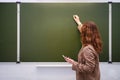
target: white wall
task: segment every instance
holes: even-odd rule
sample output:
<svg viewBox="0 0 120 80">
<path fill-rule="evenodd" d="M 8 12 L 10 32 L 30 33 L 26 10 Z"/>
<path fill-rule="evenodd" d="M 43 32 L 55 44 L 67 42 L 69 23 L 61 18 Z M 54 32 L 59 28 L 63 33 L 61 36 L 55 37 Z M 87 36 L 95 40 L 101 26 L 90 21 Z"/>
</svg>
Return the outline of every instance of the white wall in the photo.
<svg viewBox="0 0 120 80">
<path fill-rule="evenodd" d="M 4 62 L 6 63 L 2 62 L 4 63 L 0 63 L 0 80 L 75 80 L 75 72 L 71 70 L 71 66 L 70 65 L 66 65 L 66 63 L 28 63 L 24 62 L 24 63 L 17 64 L 13 62 Z"/>
<path fill-rule="evenodd" d="M 0 80 L 75 80 L 75 72 L 71 69 L 71 65 L 67 63 L 62 62 L 62 63 L 50 63 L 44 62 L 46 63 L 38 62 L 40 63 L 30 62 L 22 62 L 19 64 L 14 63 L 16 62 L 0 62 Z M 116 63 L 110 64 L 103 62 L 100 63 L 101 76 L 101 80 L 120 80 L 120 75 L 119 77 L 120 71 L 120 63 Z"/>
</svg>

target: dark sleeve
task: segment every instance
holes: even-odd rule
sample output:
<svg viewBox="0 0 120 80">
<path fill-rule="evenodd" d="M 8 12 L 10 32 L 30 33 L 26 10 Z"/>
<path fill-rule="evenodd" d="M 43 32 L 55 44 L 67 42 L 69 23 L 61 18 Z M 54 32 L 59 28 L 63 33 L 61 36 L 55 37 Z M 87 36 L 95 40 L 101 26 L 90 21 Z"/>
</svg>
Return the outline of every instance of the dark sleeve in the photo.
<svg viewBox="0 0 120 80">
<path fill-rule="evenodd" d="M 85 47 L 83 51 L 83 57 L 85 61 L 85 63 L 84 64 L 80 63 L 74 64 L 72 65 L 72 69 L 76 71 L 83 72 L 93 72 L 96 64 L 95 54 L 94 56 L 95 52 L 96 51 L 94 51 L 90 48 L 89 47 Z"/>
</svg>

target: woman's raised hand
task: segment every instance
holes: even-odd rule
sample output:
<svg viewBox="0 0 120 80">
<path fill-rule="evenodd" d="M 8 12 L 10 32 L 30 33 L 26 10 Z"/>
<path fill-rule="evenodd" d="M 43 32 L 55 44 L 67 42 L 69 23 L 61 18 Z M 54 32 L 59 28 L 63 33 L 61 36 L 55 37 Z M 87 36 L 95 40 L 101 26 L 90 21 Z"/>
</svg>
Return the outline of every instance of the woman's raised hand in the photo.
<svg viewBox="0 0 120 80">
<path fill-rule="evenodd" d="M 78 25 L 79 25 L 83 24 L 81 23 L 78 15 L 73 15 L 73 18 Z"/>
</svg>

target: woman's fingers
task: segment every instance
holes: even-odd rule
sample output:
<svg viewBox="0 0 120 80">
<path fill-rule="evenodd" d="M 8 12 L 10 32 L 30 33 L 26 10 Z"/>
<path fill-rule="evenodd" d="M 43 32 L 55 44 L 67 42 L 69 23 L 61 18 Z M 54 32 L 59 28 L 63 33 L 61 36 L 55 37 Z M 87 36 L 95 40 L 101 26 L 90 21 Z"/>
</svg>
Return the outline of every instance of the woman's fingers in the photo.
<svg viewBox="0 0 120 80">
<path fill-rule="evenodd" d="M 74 20 L 75 19 L 79 19 L 79 16 L 77 15 L 73 15 Z"/>
<path fill-rule="evenodd" d="M 83 24 L 81 23 L 78 15 L 73 15 L 73 18 L 78 25 L 79 25 Z"/>
<path fill-rule="evenodd" d="M 66 58 L 66 61 L 72 64 L 73 64 L 74 60 L 70 58 Z"/>
</svg>

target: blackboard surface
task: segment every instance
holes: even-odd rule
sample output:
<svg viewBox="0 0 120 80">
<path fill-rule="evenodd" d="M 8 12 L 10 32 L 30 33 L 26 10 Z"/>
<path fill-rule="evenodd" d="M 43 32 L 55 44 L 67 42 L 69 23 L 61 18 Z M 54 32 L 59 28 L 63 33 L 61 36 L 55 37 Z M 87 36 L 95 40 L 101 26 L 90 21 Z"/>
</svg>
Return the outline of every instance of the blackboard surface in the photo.
<svg viewBox="0 0 120 80">
<path fill-rule="evenodd" d="M 17 58 L 16 59 L 17 51 L 17 20 L 16 13 L 17 7 L 16 3 L 8 3 L 10 4 L 6 3 L 0 3 L 0 62 L 15 62 Z"/>
<path fill-rule="evenodd" d="M 120 3 L 115 3 L 114 2 L 113 6 L 112 10 L 113 8 L 112 15 L 113 13 L 112 17 L 113 15 L 112 23 L 113 21 L 112 28 L 112 57 L 114 58 L 112 58 L 114 62 L 120 62 Z"/>
<path fill-rule="evenodd" d="M 21 34 L 20 57 L 21 55 L 20 60 L 24 62 L 62 62 L 64 61 L 61 55 L 65 55 L 77 60 L 77 55 L 81 47 L 80 38 L 80 34 L 76 26 L 77 26 L 72 17 L 73 14 L 78 14 L 80 17 L 82 22 L 88 21 L 91 20 L 95 22 L 98 26 L 103 40 L 103 50 L 101 55 L 100 56 L 100 61 L 108 61 L 108 46 L 109 48 L 108 41 L 108 4 L 106 3 L 21 3 L 21 16 L 20 14 L 21 21 L 20 26 L 21 24 Z M 16 62 L 17 56 L 17 15 L 16 13 L 17 7 L 16 3 L 0 3 L 0 54 L 0 62 Z M 119 24 L 120 10 L 120 4 L 118 3 L 113 3 L 112 16 L 112 56 L 113 62 L 117 62 L 120 61 L 119 55 L 120 51 L 119 46 Z"/>
<path fill-rule="evenodd" d="M 63 54 L 77 60 L 77 55 L 81 46 L 80 38 L 80 34 L 76 26 L 77 26 L 72 17 L 72 15 L 76 14 L 79 15 L 82 22 L 89 21 L 93 21 L 98 25 L 103 41 L 103 51 L 100 57 L 100 61 L 108 61 L 108 4 L 106 3 L 22 3 L 21 6 L 21 51 L 20 49 L 21 55 L 21 61 L 26 62 L 63 62 L 64 60 L 62 57 Z"/>
</svg>

